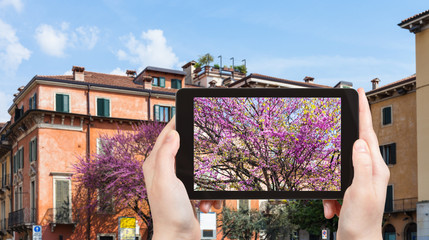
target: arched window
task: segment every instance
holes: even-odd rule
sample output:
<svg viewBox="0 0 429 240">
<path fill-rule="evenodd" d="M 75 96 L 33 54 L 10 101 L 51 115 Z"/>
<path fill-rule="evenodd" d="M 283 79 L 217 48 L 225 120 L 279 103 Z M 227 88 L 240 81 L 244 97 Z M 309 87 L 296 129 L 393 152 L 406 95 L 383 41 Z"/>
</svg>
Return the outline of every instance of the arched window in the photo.
<svg viewBox="0 0 429 240">
<path fill-rule="evenodd" d="M 417 227 L 416 223 L 411 223 L 407 224 L 404 230 L 405 236 L 405 240 L 417 240 Z"/>
<path fill-rule="evenodd" d="M 389 224 L 385 226 L 383 230 L 383 240 L 396 240 L 396 231 L 394 226 L 390 224 Z"/>
</svg>

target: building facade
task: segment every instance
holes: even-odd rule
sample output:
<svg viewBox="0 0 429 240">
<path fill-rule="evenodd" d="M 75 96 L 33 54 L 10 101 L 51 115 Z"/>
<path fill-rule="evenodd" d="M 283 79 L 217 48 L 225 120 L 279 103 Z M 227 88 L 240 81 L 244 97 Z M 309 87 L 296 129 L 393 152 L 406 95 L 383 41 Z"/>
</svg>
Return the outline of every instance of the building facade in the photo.
<svg viewBox="0 0 429 240">
<path fill-rule="evenodd" d="M 5 205 L 9 210 L 0 209 L 3 222 L 7 218 L 7 231 L 14 234 L 16 240 L 32 239 L 32 225 L 42 225 L 43 239 L 118 239 L 118 216 L 136 217 L 139 223 L 137 233 L 138 238 L 144 238 L 146 231 L 143 221 L 134 214 L 127 210 L 111 214 L 97 214 L 90 216 L 81 211 L 82 200 L 76 196 L 77 186 L 73 179 L 73 166 L 80 157 L 97 152 L 97 140 L 100 136 L 113 134 L 120 128 L 125 131 L 132 130 L 132 125 L 145 120 L 169 121 L 175 113 L 175 93 L 184 83 L 185 72 L 153 67 L 148 67 L 138 75 L 133 71 L 127 71 L 128 76 L 121 76 L 85 71 L 84 67 L 73 67 L 73 76 L 36 76 L 25 86 L 20 88 L 9 110 L 11 119 L 2 137 L 8 141 L 2 141 L 2 162 L 7 162 L 5 175 L 10 182 L 10 195 L 3 193 Z"/>
<path fill-rule="evenodd" d="M 429 101 L 429 68 L 427 67 L 429 60 L 429 9 L 423 12 L 406 19 L 398 24 L 401 28 L 408 29 L 410 32 L 415 34 L 416 54 L 416 75 L 417 79 L 416 84 L 416 101 L 417 141 L 417 163 L 418 169 L 417 173 L 418 189 L 417 218 L 417 238 L 420 240 L 429 240 L 429 173 L 429 148 L 427 147 L 429 144 L 429 108 L 426 106 Z"/>
<path fill-rule="evenodd" d="M 387 191 L 384 219 L 383 232 L 383 239 L 390 240 L 415 240 L 417 235 L 417 229 L 416 208 L 418 192 L 417 169 L 417 142 L 416 133 L 417 129 L 416 114 L 416 76 L 414 75 L 378 88 L 379 79 L 372 80 L 373 86 L 373 90 L 366 93 L 370 104 L 374 130 L 378 138 L 381 153 L 390 171 L 390 178 Z"/>
</svg>

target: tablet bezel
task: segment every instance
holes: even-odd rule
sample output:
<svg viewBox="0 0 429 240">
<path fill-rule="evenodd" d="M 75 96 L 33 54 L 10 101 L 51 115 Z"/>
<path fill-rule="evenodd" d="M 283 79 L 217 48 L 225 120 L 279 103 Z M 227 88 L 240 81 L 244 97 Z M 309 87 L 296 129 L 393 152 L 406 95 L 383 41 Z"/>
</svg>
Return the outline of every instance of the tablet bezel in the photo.
<svg viewBox="0 0 429 240">
<path fill-rule="evenodd" d="M 345 191 L 351 184 L 353 177 L 352 154 L 352 148 L 354 143 L 358 138 L 358 97 L 357 92 L 353 89 L 324 89 L 320 88 L 304 89 L 290 88 L 284 89 L 274 88 L 243 88 L 237 89 L 215 88 L 187 88 L 179 90 L 176 94 L 176 129 L 180 136 L 180 147 L 176 156 L 176 175 L 184 184 L 190 199 L 339 199 L 343 198 Z M 314 97 L 341 98 L 341 191 L 194 191 L 194 171 L 193 158 L 194 140 L 193 136 L 194 120 L 193 111 L 195 97 L 301 97 Z"/>
</svg>

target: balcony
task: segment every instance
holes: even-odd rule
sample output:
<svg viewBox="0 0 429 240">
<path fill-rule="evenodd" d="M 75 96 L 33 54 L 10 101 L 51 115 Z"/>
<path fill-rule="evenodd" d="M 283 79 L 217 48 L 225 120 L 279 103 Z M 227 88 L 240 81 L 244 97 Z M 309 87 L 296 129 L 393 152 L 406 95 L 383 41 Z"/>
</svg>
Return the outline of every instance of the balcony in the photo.
<svg viewBox="0 0 429 240">
<path fill-rule="evenodd" d="M 51 208 L 49 209 L 48 209 L 45 215 L 45 217 L 51 226 L 51 232 L 54 232 L 56 226 L 59 225 L 69 225 L 73 227 L 73 232 L 75 228 L 77 223 L 76 221 L 77 217 L 74 217 L 70 208 Z"/>
<path fill-rule="evenodd" d="M 11 230 L 19 232 L 24 231 L 29 228 L 31 229 L 32 225 L 36 223 L 36 209 L 34 208 L 24 208 L 26 209 L 22 209 L 9 213 L 8 225 Z"/>
<path fill-rule="evenodd" d="M 0 235 L 7 235 L 8 223 L 8 219 L 6 218 L 2 219 L 0 221 Z"/>
<path fill-rule="evenodd" d="M 385 213 L 389 213 L 406 212 L 416 211 L 416 206 L 418 199 L 416 198 L 407 198 L 403 199 L 397 199 L 393 200 L 390 204 L 388 203 L 386 204 L 385 209 Z"/>
</svg>

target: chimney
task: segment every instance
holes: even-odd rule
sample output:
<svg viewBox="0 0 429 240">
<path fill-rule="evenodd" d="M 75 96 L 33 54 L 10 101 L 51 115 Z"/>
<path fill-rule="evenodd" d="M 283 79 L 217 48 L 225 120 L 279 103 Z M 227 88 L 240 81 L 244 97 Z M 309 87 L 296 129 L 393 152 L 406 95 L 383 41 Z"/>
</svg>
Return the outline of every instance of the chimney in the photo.
<svg viewBox="0 0 429 240">
<path fill-rule="evenodd" d="M 73 75 L 73 79 L 77 81 L 84 81 L 84 72 L 85 68 L 84 67 L 74 66 L 72 67 Z"/>
<path fill-rule="evenodd" d="M 25 87 L 26 86 L 22 86 L 17 89 L 19 93 L 20 92 L 25 88 Z"/>
<path fill-rule="evenodd" d="M 372 84 L 372 90 L 379 88 L 378 87 L 378 85 L 380 81 L 381 80 L 377 78 L 373 78 L 375 79 L 371 80 Z"/>
<path fill-rule="evenodd" d="M 311 83 L 315 80 L 313 79 L 315 78 L 307 76 L 303 79 L 305 82 L 306 83 Z"/>
<path fill-rule="evenodd" d="M 134 70 L 126 70 L 126 75 L 129 77 L 136 77 L 136 71 Z"/>
<path fill-rule="evenodd" d="M 145 89 L 152 90 L 152 82 L 153 78 L 150 76 L 143 76 L 143 88 Z"/>
<path fill-rule="evenodd" d="M 193 84 L 193 75 L 195 68 L 196 61 L 193 60 L 189 62 L 182 66 L 183 71 L 186 72 L 185 83 L 188 84 Z"/>
</svg>

